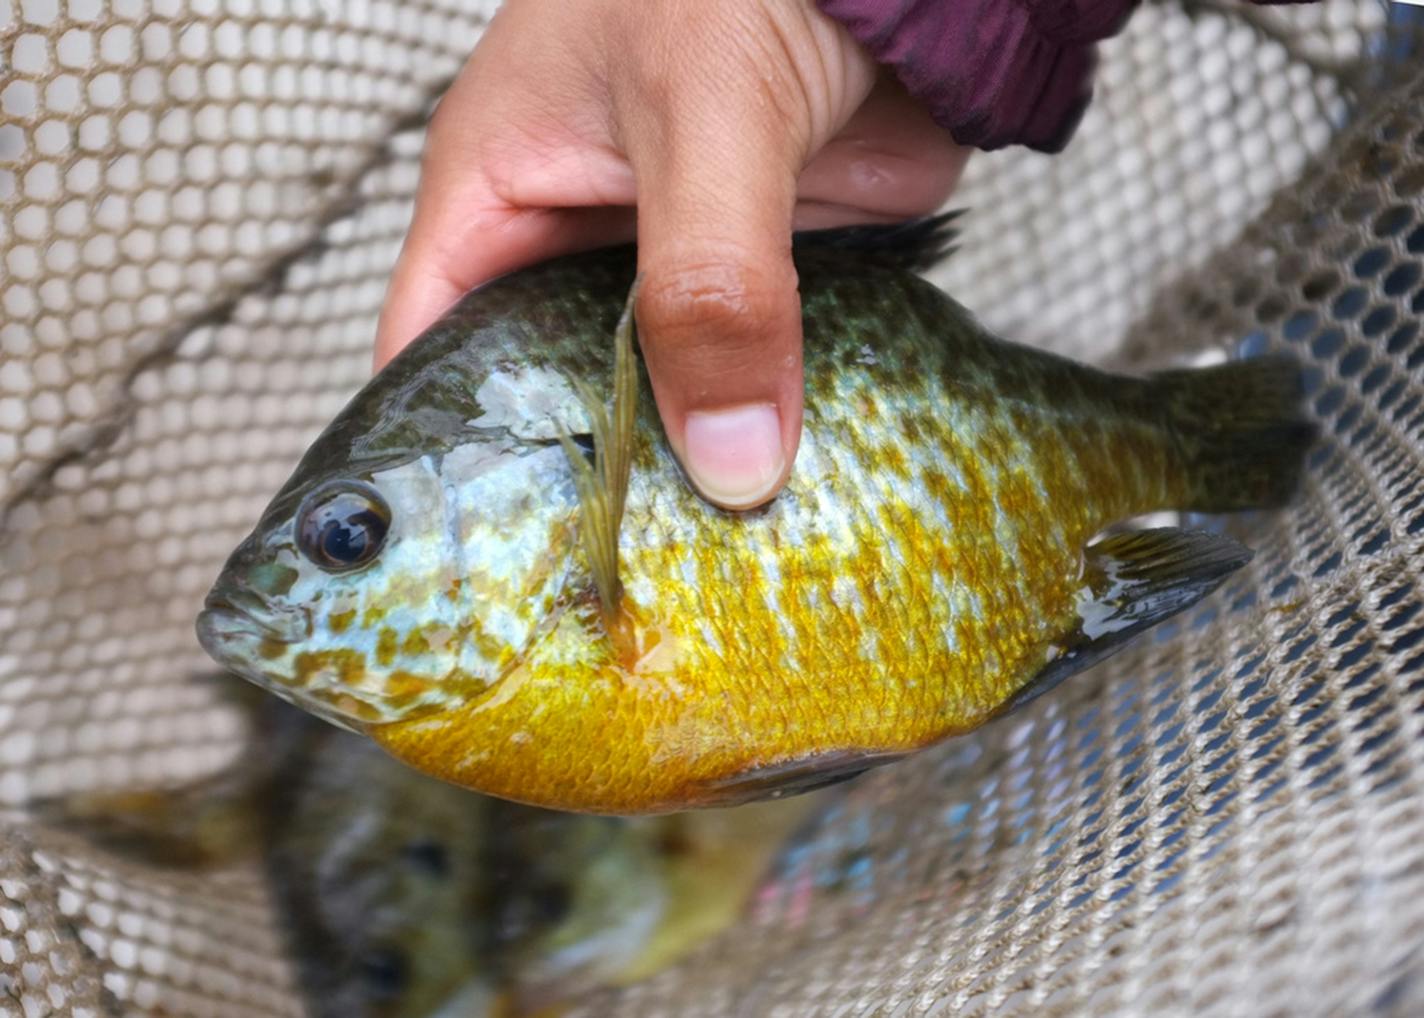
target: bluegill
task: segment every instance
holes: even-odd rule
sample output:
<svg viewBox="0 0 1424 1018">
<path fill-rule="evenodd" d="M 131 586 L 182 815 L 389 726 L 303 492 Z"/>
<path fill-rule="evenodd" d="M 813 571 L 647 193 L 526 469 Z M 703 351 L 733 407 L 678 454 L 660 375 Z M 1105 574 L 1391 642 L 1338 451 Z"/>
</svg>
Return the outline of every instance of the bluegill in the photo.
<svg viewBox="0 0 1424 1018">
<path fill-rule="evenodd" d="M 1119 522 L 1155 510 L 1227 511 L 1278 506 L 1291 496 L 1312 431 L 1299 415 L 1297 367 L 1276 357 L 1130 379 L 995 338 L 957 302 L 916 275 L 951 239 L 946 218 L 800 237 L 794 246 L 804 313 L 806 397 L 804 432 L 791 483 L 768 507 L 738 515 L 710 507 L 689 491 L 665 442 L 631 345 L 632 249 L 577 254 L 509 275 L 468 295 L 356 395 L 314 444 L 223 570 L 197 623 L 201 642 L 219 662 L 291 702 L 369 737 L 414 768 L 495 796 L 567 810 L 633 814 L 726 804 L 816 787 L 971 730 L 1118 649 L 1127 639 L 1205 596 L 1250 555 L 1227 537 L 1168 529 L 1100 535 Z"/>
</svg>

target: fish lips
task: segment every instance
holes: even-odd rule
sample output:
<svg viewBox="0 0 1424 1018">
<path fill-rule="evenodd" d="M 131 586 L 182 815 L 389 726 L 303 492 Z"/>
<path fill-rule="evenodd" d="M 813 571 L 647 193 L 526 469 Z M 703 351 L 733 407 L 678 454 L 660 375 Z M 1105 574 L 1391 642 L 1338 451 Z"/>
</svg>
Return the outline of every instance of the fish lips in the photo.
<svg viewBox="0 0 1424 1018">
<path fill-rule="evenodd" d="M 309 619 L 286 619 L 294 625 L 284 629 L 261 617 L 257 613 L 267 614 L 264 604 L 256 596 L 228 592 L 216 586 L 206 599 L 204 609 L 197 617 L 195 627 L 198 640 L 203 649 L 218 662 L 239 672 L 244 672 L 251 668 L 250 653 L 261 643 L 291 644 L 303 638 L 310 629 Z"/>
<path fill-rule="evenodd" d="M 232 653 L 234 644 L 245 645 L 268 638 L 276 638 L 274 634 L 246 615 L 228 608 L 214 607 L 204 609 L 198 616 L 196 622 L 196 632 L 199 643 L 208 654 L 225 665 L 235 664 Z"/>
<path fill-rule="evenodd" d="M 198 616 L 195 625 L 198 642 L 208 655 L 229 671 L 274 695 L 338 727 L 353 731 L 357 730 L 349 721 L 306 696 L 263 668 L 260 662 L 261 650 L 273 643 L 288 645 L 296 641 L 290 640 L 224 600 L 210 595 L 207 606 Z"/>
</svg>

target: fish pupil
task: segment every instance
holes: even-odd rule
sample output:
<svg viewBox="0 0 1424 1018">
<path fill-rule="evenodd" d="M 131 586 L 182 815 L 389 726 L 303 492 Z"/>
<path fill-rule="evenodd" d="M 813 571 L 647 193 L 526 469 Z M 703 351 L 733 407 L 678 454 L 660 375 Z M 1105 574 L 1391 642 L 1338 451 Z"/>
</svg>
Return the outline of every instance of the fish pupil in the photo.
<svg viewBox="0 0 1424 1018">
<path fill-rule="evenodd" d="M 327 523 L 322 536 L 322 550 L 329 559 L 345 564 L 352 564 L 362 560 L 370 543 L 369 522 L 371 514 L 364 513 L 345 520 L 334 520 Z"/>
<path fill-rule="evenodd" d="M 340 571 L 362 565 L 375 557 L 385 539 L 390 519 L 389 510 L 374 489 L 356 482 L 348 482 L 348 486 L 321 489 L 307 500 L 299 514 L 298 543 L 304 555 L 316 564 L 330 571 Z"/>
</svg>

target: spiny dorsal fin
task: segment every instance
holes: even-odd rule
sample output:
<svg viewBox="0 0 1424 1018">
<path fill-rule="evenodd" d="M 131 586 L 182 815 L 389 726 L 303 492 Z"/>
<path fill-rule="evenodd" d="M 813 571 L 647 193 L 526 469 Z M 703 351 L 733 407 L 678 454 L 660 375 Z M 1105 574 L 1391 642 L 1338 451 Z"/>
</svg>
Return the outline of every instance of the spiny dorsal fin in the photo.
<svg viewBox="0 0 1424 1018">
<path fill-rule="evenodd" d="M 935 215 L 892 224 L 869 224 L 798 233 L 794 239 L 794 247 L 830 247 L 853 252 L 861 259 L 875 264 L 912 271 L 924 271 L 930 269 L 954 251 L 959 232 L 954 225 L 966 210 L 958 209 Z"/>
<path fill-rule="evenodd" d="M 1228 575 L 1251 560 L 1253 552 L 1226 536 L 1205 532 L 1164 528 L 1120 533 L 1102 539 L 1085 549 L 1084 586 L 1078 602 L 1079 624 L 1062 638 L 1062 652 L 1006 703 L 1001 713 L 1017 708 L 1050 689 L 1069 676 L 1086 669 L 1117 652 L 1142 631 L 1195 604 L 1214 590 Z"/>
<path fill-rule="evenodd" d="M 633 307 L 638 283 L 634 283 L 615 331 L 614 392 L 611 418 L 600 397 L 581 379 L 569 379 L 590 419 L 595 460 L 592 466 L 567 432 L 562 430 L 559 437 L 571 467 L 582 513 L 584 546 L 606 620 L 613 620 L 622 593 L 618 553 L 619 535 L 631 470 L 632 447 L 638 392 L 637 366 L 632 349 L 634 322 Z"/>
</svg>

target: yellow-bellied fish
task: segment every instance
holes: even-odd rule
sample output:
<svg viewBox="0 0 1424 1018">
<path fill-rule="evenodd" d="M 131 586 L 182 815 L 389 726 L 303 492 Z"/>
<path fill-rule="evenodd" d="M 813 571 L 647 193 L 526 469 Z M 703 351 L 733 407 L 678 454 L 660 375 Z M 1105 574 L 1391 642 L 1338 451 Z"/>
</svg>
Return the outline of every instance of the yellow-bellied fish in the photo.
<svg viewBox="0 0 1424 1018">
<path fill-rule="evenodd" d="M 202 645 L 222 664 L 308 710 L 364 734 L 418 769 L 496 796 L 567 810 L 630 814 L 725 804 L 817 786 L 972 729 L 1121 647 L 1126 639 L 1205 596 L 1250 553 L 1227 537 L 1170 529 L 1100 535 L 1117 522 L 1154 510 L 1228 511 L 1279 505 L 1291 496 L 1312 431 L 1298 414 L 1298 369 L 1279 357 L 1130 379 L 994 338 L 951 298 L 913 273 L 939 256 L 951 235 L 945 218 L 804 236 L 794 245 L 804 313 L 805 425 L 791 483 L 768 507 L 738 515 L 707 506 L 685 486 L 639 375 L 625 302 L 634 281 L 634 252 L 627 247 L 571 256 L 512 274 L 471 293 L 369 383 L 320 436 L 224 569 L 197 624 Z"/>
</svg>

